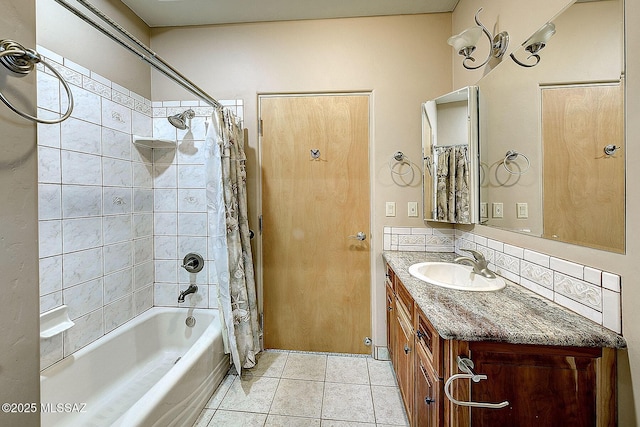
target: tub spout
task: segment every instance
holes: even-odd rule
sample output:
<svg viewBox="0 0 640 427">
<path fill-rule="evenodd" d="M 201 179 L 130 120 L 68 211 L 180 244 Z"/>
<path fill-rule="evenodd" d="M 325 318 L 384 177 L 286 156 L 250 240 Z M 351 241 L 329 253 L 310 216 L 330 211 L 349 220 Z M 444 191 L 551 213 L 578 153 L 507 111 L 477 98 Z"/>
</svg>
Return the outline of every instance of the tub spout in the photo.
<svg viewBox="0 0 640 427">
<path fill-rule="evenodd" d="M 185 290 L 181 292 L 180 293 L 178 299 L 178 303 L 183 303 L 185 300 L 185 296 L 189 294 L 191 294 L 197 292 L 198 288 L 197 286 L 192 284 Z"/>
</svg>

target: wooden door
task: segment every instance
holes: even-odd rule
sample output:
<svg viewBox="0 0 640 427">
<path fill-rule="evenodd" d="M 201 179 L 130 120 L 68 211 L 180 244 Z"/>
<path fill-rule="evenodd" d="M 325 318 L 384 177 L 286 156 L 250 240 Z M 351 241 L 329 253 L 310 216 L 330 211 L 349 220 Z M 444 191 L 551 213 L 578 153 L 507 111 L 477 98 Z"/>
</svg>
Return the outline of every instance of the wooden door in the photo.
<svg viewBox="0 0 640 427">
<path fill-rule="evenodd" d="M 372 351 L 363 341 L 371 335 L 370 288 L 370 255 L 369 116 L 369 97 L 365 95 L 330 95 L 302 96 L 264 96 L 260 98 L 263 220 L 262 248 L 263 258 L 264 340 L 265 348 L 364 354 Z M 366 235 L 365 241 L 354 238 L 360 231 Z"/>
<path fill-rule="evenodd" d="M 624 216 L 625 194 L 625 175 L 623 115 L 623 92 L 621 84 L 601 84 L 546 88 L 542 89 L 543 178 L 543 233 L 545 237 L 562 241 L 624 253 L 625 220 Z M 613 155 L 607 156 L 603 148 L 608 145 L 620 147 Z"/>
</svg>

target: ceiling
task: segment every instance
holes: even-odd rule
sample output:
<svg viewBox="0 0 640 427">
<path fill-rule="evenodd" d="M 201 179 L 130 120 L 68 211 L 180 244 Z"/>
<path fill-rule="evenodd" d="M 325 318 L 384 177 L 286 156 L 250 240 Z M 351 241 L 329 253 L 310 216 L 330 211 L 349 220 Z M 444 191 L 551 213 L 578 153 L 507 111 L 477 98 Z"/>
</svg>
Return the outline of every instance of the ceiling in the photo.
<svg viewBox="0 0 640 427">
<path fill-rule="evenodd" d="M 121 0 L 150 27 L 179 26 L 239 23 L 254 22 L 336 18 L 391 15 L 450 12 L 455 8 L 459 0 Z"/>
</svg>

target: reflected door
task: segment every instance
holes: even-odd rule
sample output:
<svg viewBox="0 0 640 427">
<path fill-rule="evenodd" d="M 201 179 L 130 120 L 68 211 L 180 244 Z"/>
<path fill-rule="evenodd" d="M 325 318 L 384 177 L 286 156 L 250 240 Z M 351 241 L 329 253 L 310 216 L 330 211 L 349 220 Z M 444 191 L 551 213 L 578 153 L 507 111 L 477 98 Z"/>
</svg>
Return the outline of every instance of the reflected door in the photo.
<svg viewBox="0 0 640 427">
<path fill-rule="evenodd" d="M 621 84 L 596 84 L 561 87 L 542 88 L 542 102 L 544 237 L 624 253 L 625 222 L 624 218 L 625 190 L 623 115 L 623 89 Z M 611 156 L 605 153 L 605 146 L 619 147 Z"/>
<path fill-rule="evenodd" d="M 370 218 L 369 161 L 369 97 L 365 95 L 302 96 L 264 96 L 260 98 L 260 114 L 262 122 L 261 155 L 262 163 L 264 339 L 265 348 L 346 353 L 371 353 L 364 341 L 371 329 L 369 222 Z M 359 231 L 365 233 L 365 241 L 355 238 Z"/>
</svg>

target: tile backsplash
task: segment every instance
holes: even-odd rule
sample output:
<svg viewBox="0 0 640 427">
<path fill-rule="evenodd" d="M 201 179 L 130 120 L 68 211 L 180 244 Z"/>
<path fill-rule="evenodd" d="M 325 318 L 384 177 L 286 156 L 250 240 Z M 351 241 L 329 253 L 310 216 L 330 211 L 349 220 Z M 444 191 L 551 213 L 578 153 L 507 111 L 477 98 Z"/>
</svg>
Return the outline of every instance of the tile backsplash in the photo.
<svg viewBox="0 0 640 427">
<path fill-rule="evenodd" d="M 384 250 L 427 251 L 454 251 L 466 255 L 461 249 L 472 249 L 482 253 L 490 264 L 490 268 L 502 276 L 617 333 L 621 333 L 621 279 L 619 275 L 509 244 L 460 230 L 447 230 L 428 228 L 384 227 Z M 445 237 L 451 239 L 451 245 L 443 245 Z"/>
</svg>

